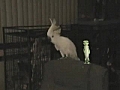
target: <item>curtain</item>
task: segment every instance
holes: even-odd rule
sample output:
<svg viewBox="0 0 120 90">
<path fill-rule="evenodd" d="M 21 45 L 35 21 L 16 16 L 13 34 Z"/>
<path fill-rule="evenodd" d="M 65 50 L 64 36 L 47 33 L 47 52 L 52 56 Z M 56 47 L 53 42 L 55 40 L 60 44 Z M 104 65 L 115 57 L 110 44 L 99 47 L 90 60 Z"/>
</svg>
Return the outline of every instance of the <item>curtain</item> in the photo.
<svg viewBox="0 0 120 90">
<path fill-rule="evenodd" d="M 77 0 L 0 0 L 0 35 L 0 42 L 4 41 L 3 40 L 2 33 L 2 27 L 15 26 L 25 26 L 42 25 L 49 25 L 50 23 L 49 18 L 55 18 L 58 23 L 58 24 L 62 24 L 64 25 L 69 24 L 73 24 L 77 23 L 77 16 L 78 12 L 77 7 Z"/>
</svg>

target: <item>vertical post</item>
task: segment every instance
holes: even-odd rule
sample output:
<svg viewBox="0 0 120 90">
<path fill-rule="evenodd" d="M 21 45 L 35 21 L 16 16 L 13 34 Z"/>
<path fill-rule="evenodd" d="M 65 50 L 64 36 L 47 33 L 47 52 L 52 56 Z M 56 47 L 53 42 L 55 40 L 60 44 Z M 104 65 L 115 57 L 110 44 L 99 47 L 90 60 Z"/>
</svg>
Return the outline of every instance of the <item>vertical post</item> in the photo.
<svg viewBox="0 0 120 90">
<path fill-rule="evenodd" d="M 5 27 L 3 27 L 3 42 L 4 46 L 3 50 L 4 54 L 4 59 L 3 57 L 4 61 L 4 72 L 5 78 L 4 76 L 5 84 L 5 90 L 7 90 L 7 86 L 6 77 L 6 53 L 5 40 Z"/>
</svg>

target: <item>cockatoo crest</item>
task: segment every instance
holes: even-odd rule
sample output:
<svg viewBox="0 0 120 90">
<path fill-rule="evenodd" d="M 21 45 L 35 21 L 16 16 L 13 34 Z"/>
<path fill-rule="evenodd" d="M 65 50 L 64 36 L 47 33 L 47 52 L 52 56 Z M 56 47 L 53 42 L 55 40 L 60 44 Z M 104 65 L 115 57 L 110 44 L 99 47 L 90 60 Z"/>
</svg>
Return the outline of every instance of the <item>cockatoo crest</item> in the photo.
<svg viewBox="0 0 120 90">
<path fill-rule="evenodd" d="M 51 38 L 55 36 L 53 35 L 56 34 L 60 35 L 61 31 L 61 30 L 60 26 L 56 25 L 56 21 L 57 20 L 53 19 L 54 20 L 50 19 L 51 25 L 49 29 L 48 28 L 47 36 Z"/>
</svg>

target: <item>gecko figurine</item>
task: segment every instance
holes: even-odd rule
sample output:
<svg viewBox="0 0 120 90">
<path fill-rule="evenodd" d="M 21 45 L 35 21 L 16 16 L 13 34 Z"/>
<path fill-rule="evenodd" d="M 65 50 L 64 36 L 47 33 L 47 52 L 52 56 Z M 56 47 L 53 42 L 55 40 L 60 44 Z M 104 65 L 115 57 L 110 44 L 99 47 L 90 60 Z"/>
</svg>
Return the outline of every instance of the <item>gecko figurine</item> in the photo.
<svg viewBox="0 0 120 90">
<path fill-rule="evenodd" d="M 83 53 L 84 51 L 85 59 L 85 63 L 83 64 L 90 64 L 90 61 L 89 63 L 90 59 L 89 58 L 90 50 L 88 44 L 89 46 L 89 41 L 88 40 L 84 40 L 83 42 L 84 46 Z"/>
</svg>

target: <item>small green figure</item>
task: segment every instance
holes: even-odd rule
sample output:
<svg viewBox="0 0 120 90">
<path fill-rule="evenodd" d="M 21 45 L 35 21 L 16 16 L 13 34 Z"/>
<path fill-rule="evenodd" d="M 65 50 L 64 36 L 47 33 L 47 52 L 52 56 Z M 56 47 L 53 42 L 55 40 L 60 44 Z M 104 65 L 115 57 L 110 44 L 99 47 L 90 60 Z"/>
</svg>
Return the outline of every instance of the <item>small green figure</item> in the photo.
<svg viewBox="0 0 120 90">
<path fill-rule="evenodd" d="M 85 56 L 85 60 L 84 64 L 90 64 L 89 53 L 90 55 L 90 50 L 88 44 L 89 46 L 89 41 L 87 40 L 85 40 L 83 41 L 84 47 L 83 51 Z"/>
</svg>

